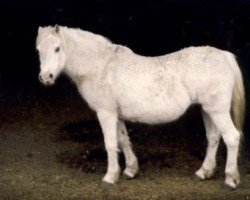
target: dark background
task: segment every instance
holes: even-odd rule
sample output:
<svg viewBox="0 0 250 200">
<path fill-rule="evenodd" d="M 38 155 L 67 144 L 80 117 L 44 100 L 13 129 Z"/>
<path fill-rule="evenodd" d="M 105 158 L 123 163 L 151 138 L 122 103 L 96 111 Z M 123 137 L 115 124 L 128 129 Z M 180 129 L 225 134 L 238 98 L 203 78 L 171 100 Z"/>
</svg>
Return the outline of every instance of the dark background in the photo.
<svg viewBox="0 0 250 200">
<path fill-rule="evenodd" d="M 72 27 L 77 27 L 103 35 L 109 38 L 113 42 L 125 45 L 129 47 L 139 54 L 151 56 L 161 55 L 175 51 L 188 46 L 209 45 L 230 51 L 236 55 L 244 76 L 246 91 L 248 94 L 250 77 L 249 73 L 250 59 L 250 0 L 219 1 L 213 0 L 209 1 L 201 0 L 131 0 L 124 1 L 112 0 L 87 0 L 77 1 L 73 0 L 69 1 L 63 0 L 40 0 L 34 1 L 22 0 L 0 0 L 0 23 L 1 27 L 0 34 L 0 104 L 2 107 L 9 106 L 19 106 L 29 98 L 36 95 L 40 92 L 49 95 L 59 88 L 64 88 L 65 96 L 69 92 L 77 93 L 71 82 L 64 78 L 60 78 L 55 86 L 51 89 L 46 89 L 38 82 L 39 62 L 37 54 L 35 50 L 35 40 L 38 27 L 57 24 Z M 250 140 L 249 128 L 250 130 L 248 111 L 245 127 L 246 142 Z"/>
</svg>

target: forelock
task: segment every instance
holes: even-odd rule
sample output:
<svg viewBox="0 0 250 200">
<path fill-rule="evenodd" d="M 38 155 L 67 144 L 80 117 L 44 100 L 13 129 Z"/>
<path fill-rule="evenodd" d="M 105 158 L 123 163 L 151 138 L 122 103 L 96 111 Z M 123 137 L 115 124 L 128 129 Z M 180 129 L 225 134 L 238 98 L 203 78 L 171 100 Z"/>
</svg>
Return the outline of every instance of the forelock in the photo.
<svg viewBox="0 0 250 200">
<path fill-rule="evenodd" d="M 46 26 L 48 27 L 44 27 L 40 28 L 40 31 L 39 29 L 38 34 L 36 40 L 36 45 L 37 47 L 39 43 L 45 38 L 49 35 L 53 33 L 54 29 L 54 27 L 50 26 Z"/>
</svg>

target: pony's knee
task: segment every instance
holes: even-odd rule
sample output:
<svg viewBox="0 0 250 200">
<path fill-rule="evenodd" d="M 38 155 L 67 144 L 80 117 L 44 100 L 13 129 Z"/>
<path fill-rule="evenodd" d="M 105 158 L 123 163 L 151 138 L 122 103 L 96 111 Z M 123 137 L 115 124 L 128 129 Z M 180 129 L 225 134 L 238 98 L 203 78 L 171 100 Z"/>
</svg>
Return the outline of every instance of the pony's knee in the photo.
<svg viewBox="0 0 250 200">
<path fill-rule="evenodd" d="M 207 135 L 208 143 L 211 147 L 213 147 L 217 146 L 220 140 L 220 136 L 218 132 L 217 134 L 209 134 Z"/>
<path fill-rule="evenodd" d="M 239 132 L 235 130 L 230 130 L 232 131 L 229 131 L 225 133 L 222 134 L 223 139 L 225 143 L 227 146 L 228 147 L 238 147 L 240 142 L 240 134 Z"/>
<path fill-rule="evenodd" d="M 122 131 L 118 132 L 118 142 L 120 147 L 122 148 L 126 148 L 131 145 L 130 144 L 129 136 L 128 135 L 123 133 L 121 132 Z"/>
<path fill-rule="evenodd" d="M 120 151 L 117 144 L 112 142 L 105 142 L 105 148 L 108 153 L 111 152 L 109 153 L 115 152 L 116 153 Z"/>
<path fill-rule="evenodd" d="M 118 135 L 118 142 L 120 147 L 123 148 L 124 148 L 130 144 L 129 141 L 129 137 L 128 136 L 123 134 L 124 133 L 119 132 Z"/>
</svg>

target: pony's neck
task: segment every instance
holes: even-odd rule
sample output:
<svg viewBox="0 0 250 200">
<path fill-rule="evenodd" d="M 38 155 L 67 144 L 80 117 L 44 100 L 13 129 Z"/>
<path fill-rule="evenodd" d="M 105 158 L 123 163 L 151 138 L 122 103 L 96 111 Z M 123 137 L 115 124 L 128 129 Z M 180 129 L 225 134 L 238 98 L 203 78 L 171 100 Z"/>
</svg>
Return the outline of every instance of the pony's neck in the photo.
<svg viewBox="0 0 250 200">
<path fill-rule="evenodd" d="M 116 45 L 112 44 L 109 40 L 99 35 L 77 29 L 73 29 L 65 27 L 62 27 L 64 44 L 66 52 L 67 59 L 64 71 L 74 80 L 83 77 L 95 76 L 101 72 L 103 68 L 107 65 L 111 58 L 114 56 L 115 52 Z"/>
</svg>

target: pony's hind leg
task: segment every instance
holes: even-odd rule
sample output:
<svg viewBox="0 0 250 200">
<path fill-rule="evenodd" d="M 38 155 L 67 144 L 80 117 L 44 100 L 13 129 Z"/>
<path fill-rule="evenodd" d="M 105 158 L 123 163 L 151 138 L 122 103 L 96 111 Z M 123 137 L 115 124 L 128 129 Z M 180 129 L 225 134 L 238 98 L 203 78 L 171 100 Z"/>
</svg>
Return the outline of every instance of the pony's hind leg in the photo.
<svg viewBox="0 0 250 200">
<path fill-rule="evenodd" d="M 239 172 L 238 171 L 237 160 L 239 148 L 240 140 L 240 134 L 236 129 L 232 121 L 229 111 L 225 112 L 213 112 L 209 113 L 209 114 L 215 125 L 220 132 L 223 139 L 227 147 L 227 157 L 225 173 L 226 174 L 225 185 L 230 188 L 235 189 L 240 182 Z"/>
<path fill-rule="evenodd" d="M 126 167 L 123 173 L 123 177 L 127 179 L 131 179 L 134 178 L 138 171 L 138 162 L 136 157 L 132 149 L 130 141 L 126 128 L 125 123 L 122 121 L 118 121 L 117 129 L 118 135 L 118 141 L 119 145 L 122 150 L 124 154 L 126 163 Z"/>
<path fill-rule="evenodd" d="M 207 141 L 208 145 L 207 147 L 206 156 L 203 163 L 201 167 L 198 171 L 195 172 L 195 178 L 201 180 L 203 180 L 211 178 L 213 176 L 216 166 L 216 155 L 219 143 L 220 138 L 220 134 L 218 130 L 209 116 L 205 111 L 202 111 L 202 114 L 205 128 L 206 132 Z"/>
</svg>

